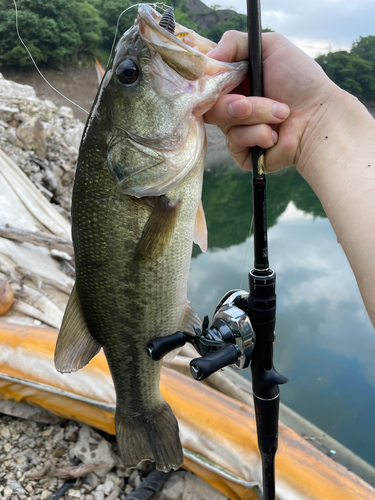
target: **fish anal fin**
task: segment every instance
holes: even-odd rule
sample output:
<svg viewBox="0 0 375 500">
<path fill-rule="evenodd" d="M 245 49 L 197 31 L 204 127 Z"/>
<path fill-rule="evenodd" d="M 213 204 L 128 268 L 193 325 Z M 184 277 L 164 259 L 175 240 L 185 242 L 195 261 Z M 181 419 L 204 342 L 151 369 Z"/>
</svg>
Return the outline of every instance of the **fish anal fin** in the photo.
<svg viewBox="0 0 375 500">
<path fill-rule="evenodd" d="M 184 332 L 195 334 L 194 330 L 193 325 L 200 327 L 202 323 L 199 317 L 195 311 L 190 305 L 189 301 L 186 298 L 186 305 L 180 322 L 178 326 L 178 330 Z M 169 362 L 173 360 L 179 353 L 183 347 L 180 347 L 173 350 L 164 356 L 163 361 Z"/>
<path fill-rule="evenodd" d="M 207 226 L 202 201 L 200 201 L 195 221 L 194 232 L 194 243 L 198 244 L 203 252 L 207 252 Z"/>
<path fill-rule="evenodd" d="M 179 326 L 179 330 L 188 333 L 195 334 L 194 330 L 193 325 L 198 325 L 196 326 L 201 327 L 202 322 L 195 310 L 191 307 L 190 302 L 186 299 L 186 305 Z"/>
<path fill-rule="evenodd" d="M 56 345 L 54 358 L 57 371 L 64 373 L 68 373 L 76 371 L 83 367 L 99 352 L 101 345 L 94 339 L 90 333 L 85 320 L 76 288 L 76 284 L 74 286 L 66 308 Z"/>
<path fill-rule="evenodd" d="M 170 205 L 167 197 L 163 194 L 159 199 L 146 223 L 141 236 L 134 253 L 134 260 L 140 263 L 156 259 L 162 256 L 174 233 L 175 228 L 180 209 L 181 202 L 177 201 L 174 205 Z"/>
<path fill-rule="evenodd" d="M 140 461 L 149 460 L 155 462 L 156 469 L 166 472 L 172 470 L 176 470 L 183 464 L 183 456 L 182 447 L 179 436 L 178 423 L 171 409 L 167 403 L 163 402 L 157 410 L 142 420 L 127 420 L 120 415 L 117 410 L 115 418 L 117 440 L 123 464 L 125 468 L 135 468 Z"/>
</svg>

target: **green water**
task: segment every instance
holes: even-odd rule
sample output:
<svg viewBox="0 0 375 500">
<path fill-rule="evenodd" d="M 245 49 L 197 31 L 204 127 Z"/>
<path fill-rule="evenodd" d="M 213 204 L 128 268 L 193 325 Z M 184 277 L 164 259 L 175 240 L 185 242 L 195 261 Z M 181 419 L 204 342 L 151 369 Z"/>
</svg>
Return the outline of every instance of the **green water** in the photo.
<svg viewBox="0 0 375 500">
<path fill-rule="evenodd" d="M 319 201 L 304 180 L 292 169 L 281 175 L 267 175 L 267 199 L 269 251 L 270 267 L 277 273 L 277 315 L 274 360 L 276 369 L 291 381 L 281 388 L 281 397 L 283 402 L 375 466 L 375 333 L 365 310 L 353 274 Z M 206 314 L 211 317 L 215 307 L 226 291 L 236 288 L 247 288 L 247 273 L 253 265 L 253 239 L 249 235 L 252 213 L 251 174 L 237 169 L 220 168 L 205 173 L 203 197 L 209 235 L 207 252 L 203 254 L 194 249 L 187 295 L 201 318 Z M 250 369 L 241 374 L 250 379 Z"/>
</svg>

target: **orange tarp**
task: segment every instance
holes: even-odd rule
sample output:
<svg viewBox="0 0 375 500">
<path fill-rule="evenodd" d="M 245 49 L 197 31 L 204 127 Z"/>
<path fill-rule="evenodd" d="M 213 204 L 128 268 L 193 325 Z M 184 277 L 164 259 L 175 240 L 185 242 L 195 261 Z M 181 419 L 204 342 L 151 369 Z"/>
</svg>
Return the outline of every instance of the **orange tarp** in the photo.
<svg viewBox="0 0 375 500">
<path fill-rule="evenodd" d="M 53 368 L 53 355 L 57 332 L 47 328 L 5 324 L 0 323 L 0 397 L 37 405 L 64 417 L 76 419 L 114 434 L 113 413 L 93 407 L 89 402 L 78 402 L 69 397 L 69 393 L 79 395 L 112 406 L 115 402 L 115 395 L 107 363 L 102 352 L 93 359 L 88 366 L 74 374 L 58 374 Z M 171 406 L 179 422 L 183 447 L 204 456 L 247 481 L 261 481 L 261 467 L 257 449 L 254 413 L 252 408 L 170 369 L 163 368 L 160 387 L 163 396 Z M 320 452 L 290 429 L 280 425 L 279 448 L 276 461 L 277 481 L 277 499 L 282 500 L 375 500 L 375 489 Z M 197 474 L 233 500 L 254 500 L 258 498 L 255 492 L 206 469 L 192 460 L 185 459 L 185 467 Z M 66 391 L 65 395 L 52 394 L 26 385 L 27 381 L 36 382 Z M 25 382 L 1 379 L 1 375 L 26 380 Z"/>
</svg>

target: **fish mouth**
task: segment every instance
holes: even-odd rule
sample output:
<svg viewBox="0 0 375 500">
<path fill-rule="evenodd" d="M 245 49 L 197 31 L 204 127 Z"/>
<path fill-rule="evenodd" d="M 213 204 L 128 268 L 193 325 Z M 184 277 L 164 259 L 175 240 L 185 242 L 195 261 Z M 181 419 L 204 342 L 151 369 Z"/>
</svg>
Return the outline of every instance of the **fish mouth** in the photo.
<svg viewBox="0 0 375 500">
<path fill-rule="evenodd" d="M 138 22 L 143 23 L 155 32 L 156 36 L 160 36 L 160 42 L 167 43 L 178 46 L 182 50 L 186 50 L 190 53 L 194 54 L 197 50 L 202 54 L 206 54 L 216 46 L 216 43 L 200 35 L 192 30 L 181 25 L 175 21 L 175 25 L 174 34 L 164 28 L 163 25 L 160 25 L 160 21 L 165 17 L 168 11 L 163 14 L 159 13 L 148 4 L 140 4 L 138 8 Z M 146 26 L 141 26 L 141 35 L 145 42 L 152 41 L 147 32 Z"/>
<path fill-rule="evenodd" d="M 163 18 L 162 14 L 160 14 L 147 4 L 140 4 L 138 8 L 138 13 L 137 22 L 139 26 L 140 34 L 141 38 L 148 47 L 159 53 L 165 62 L 182 76 L 188 80 L 198 80 L 205 76 L 210 76 L 222 71 L 229 71 L 233 69 L 233 65 L 217 61 L 206 56 L 206 54 L 216 46 L 216 44 L 191 30 L 175 22 L 175 28 L 173 34 L 160 24 Z M 166 12 L 164 16 L 165 20 Z"/>
</svg>

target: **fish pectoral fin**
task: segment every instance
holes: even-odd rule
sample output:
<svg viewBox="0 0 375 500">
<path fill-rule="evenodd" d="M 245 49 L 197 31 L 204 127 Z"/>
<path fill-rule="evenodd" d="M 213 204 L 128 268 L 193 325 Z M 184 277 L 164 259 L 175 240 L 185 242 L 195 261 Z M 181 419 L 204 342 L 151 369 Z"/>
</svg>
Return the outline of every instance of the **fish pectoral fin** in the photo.
<svg viewBox="0 0 375 500">
<path fill-rule="evenodd" d="M 194 243 L 198 244 L 203 252 L 207 252 L 207 227 L 205 215 L 203 207 L 202 200 L 201 199 L 198 209 L 195 221 L 194 232 L 194 238 L 193 236 Z"/>
<path fill-rule="evenodd" d="M 180 208 L 181 202 L 178 201 L 175 205 L 170 205 L 167 197 L 164 195 L 159 197 L 158 201 L 145 225 L 140 239 L 135 250 L 134 256 L 134 260 L 140 263 L 150 261 L 162 256 L 172 237 L 173 236 Z"/>
<path fill-rule="evenodd" d="M 178 423 L 171 409 L 167 403 L 163 402 L 161 406 L 156 411 L 142 419 L 129 421 L 123 418 L 117 409 L 115 418 L 116 430 L 116 435 L 122 461 L 125 468 L 135 468 L 139 462 L 146 460 L 154 461 L 157 469 L 166 472 L 172 470 L 176 470 L 183 464 L 183 453 L 179 435 Z"/>
<path fill-rule="evenodd" d="M 54 358 L 56 370 L 62 373 L 68 373 L 76 371 L 83 367 L 99 352 L 101 345 L 94 339 L 90 333 L 83 315 L 82 309 L 76 288 L 74 284 L 65 312 L 56 345 Z"/>
</svg>

